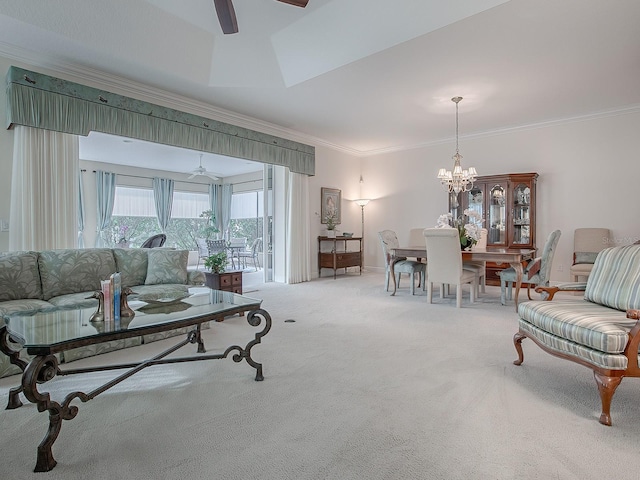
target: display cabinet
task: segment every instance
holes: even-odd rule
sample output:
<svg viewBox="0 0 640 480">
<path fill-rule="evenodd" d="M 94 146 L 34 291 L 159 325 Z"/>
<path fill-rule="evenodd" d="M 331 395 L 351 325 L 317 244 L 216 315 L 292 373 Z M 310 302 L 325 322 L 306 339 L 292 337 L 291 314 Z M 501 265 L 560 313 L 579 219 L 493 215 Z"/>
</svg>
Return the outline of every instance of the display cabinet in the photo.
<svg viewBox="0 0 640 480">
<path fill-rule="evenodd" d="M 537 173 L 517 173 L 478 177 L 471 190 L 457 194 L 449 193 L 449 210 L 455 218 L 460 217 L 466 209 L 474 210 L 483 218 L 483 227 L 488 230 L 487 247 L 520 248 L 536 248 L 535 231 Z M 507 266 L 487 263 L 487 284 L 499 285 L 499 280 L 498 272 Z"/>
</svg>

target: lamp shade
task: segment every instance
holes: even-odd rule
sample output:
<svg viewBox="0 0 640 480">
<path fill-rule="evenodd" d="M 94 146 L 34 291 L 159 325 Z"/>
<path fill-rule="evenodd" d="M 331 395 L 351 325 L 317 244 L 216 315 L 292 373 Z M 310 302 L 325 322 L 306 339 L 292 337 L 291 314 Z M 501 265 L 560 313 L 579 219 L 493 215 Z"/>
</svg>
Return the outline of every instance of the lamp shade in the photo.
<svg viewBox="0 0 640 480">
<path fill-rule="evenodd" d="M 366 206 L 370 201 L 370 199 L 357 199 L 353 201 L 358 205 L 362 207 Z"/>
</svg>

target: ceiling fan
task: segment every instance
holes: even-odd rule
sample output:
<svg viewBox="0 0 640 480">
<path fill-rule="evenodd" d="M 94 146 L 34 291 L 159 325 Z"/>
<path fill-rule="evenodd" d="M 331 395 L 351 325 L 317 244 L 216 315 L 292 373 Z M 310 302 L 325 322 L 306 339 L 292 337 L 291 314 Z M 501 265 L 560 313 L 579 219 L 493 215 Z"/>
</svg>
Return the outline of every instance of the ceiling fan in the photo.
<svg viewBox="0 0 640 480">
<path fill-rule="evenodd" d="M 214 3 L 221 27 L 224 34 L 231 34 L 239 32 L 234 8 L 231 0 L 214 0 Z M 303 8 L 305 8 L 309 0 L 276 0 L 278 1 Z"/>
<path fill-rule="evenodd" d="M 202 154 L 200 154 L 200 162 L 199 167 L 196 168 L 190 172 L 192 174 L 187 179 L 191 179 L 197 176 L 206 176 L 212 179 L 213 180 L 219 180 L 219 177 L 216 176 L 212 173 L 207 171 L 202 165 Z"/>
</svg>

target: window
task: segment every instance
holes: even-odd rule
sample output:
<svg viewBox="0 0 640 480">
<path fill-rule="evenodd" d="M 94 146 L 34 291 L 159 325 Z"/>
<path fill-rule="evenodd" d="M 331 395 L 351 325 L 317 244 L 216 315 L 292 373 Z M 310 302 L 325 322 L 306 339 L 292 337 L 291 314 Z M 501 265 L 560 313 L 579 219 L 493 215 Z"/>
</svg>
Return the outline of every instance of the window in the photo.
<svg viewBox="0 0 640 480">
<path fill-rule="evenodd" d="M 230 237 L 247 239 L 247 245 L 251 245 L 255 239 L 263 236 L 262 232 L 263 224 L 263 197 L 262 192 L 252 192 L 236 193 L 232 195 L 230 222 L 229 227 Z"/>
<path fill-rule="evenodd" d="M 114 207 L 111 222 L 111 233 L 109 240 L 112 246 L 119 244 L 123 246 L 138 247 L 148 238 L 160 232 L 156 216 L 153 189 L 117 186 L 114 201 Z M 196 249 L 195 238 L 200 236 L 205 226 L 205 220 L 199 216 L 204 211 L 210 209 L 209 195 L 205 193 L 174 191 L 172 211 L 172 218 L 166 230 L 167 240 L 165 245 L 183 249 L 192 250 Z"/>
</svg>

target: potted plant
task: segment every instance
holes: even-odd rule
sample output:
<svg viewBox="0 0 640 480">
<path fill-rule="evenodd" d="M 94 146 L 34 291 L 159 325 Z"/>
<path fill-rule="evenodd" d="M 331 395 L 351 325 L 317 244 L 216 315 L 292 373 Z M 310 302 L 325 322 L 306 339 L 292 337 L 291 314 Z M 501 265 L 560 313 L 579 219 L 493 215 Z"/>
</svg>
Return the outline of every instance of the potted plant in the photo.
<svg viewBox="0 0 640 480">
<path fill-rule="evenodd" d="M 227 255 L 225 251 L 220 251 L 205 258 L 204 262 L 204 266 L 209 269 L 215 274 L 224 273 L 227 262 Z"/>
<path fill-rule="evenodd" d="M 331 238 L 335 238 L 336 234 L 336 222 L 337 218 L 335 213 L 332 213 L 325 216 L 325 222 L 327 230 L 327 237 Z"/>
</svg>

